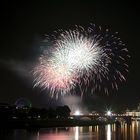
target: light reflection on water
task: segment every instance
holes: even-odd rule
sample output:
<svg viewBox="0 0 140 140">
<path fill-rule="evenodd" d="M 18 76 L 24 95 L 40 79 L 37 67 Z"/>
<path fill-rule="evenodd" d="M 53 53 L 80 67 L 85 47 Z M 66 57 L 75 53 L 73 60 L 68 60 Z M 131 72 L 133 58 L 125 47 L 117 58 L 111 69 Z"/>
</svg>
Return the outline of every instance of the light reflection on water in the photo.
<svg viewBox="0 0 140 140">
<path fill-rule="evenodd" d="M 9 133 L 5 132 L 6 135 L 8 139 L 4 138 L 2 139 L 1 135 L 0 136 L 0 140 L 41 140 L 140 140 L 140 122 L 136 121 L 133 121 L 131 125 L 125 124 L 127 123 L 122 123 L 120 126 L 116 126 L 115 124 L 110 125 L 110 124 L 103 126 L 105 125 L 100 126 L 96 125 L 98 126 L 80 127 L 75 127 L 59 128 L 61 127 L 56 128 L 52 128 L 42 129 L 38 132 L 28 132 L 25 130 L 11 130 L 13 131 Z M 0 134 L 1 134 L 5 134 L 1 132 Z"/>
<path fill-rule="evenodd" d="M 79 140 L 79 127 L 75 127 L 75 140 Z"/>
<path fill-rule="evenodd" d="M 40 133 L 39 140 L 140 140 L 140 122 L 136 121 L 133 121 L 131 125 L 125 124 L 127 123 L 123 123 L 119 126 L 114 125 L 116 124 L 110 124 L 103 126 L 98 126 L 80 127 L 74 127 L 68 128 L 64 131 L 58 129 L 60 128 L 57 128 L 57 132 L 55 134 L 54 132 L 56 131 L 51 131 L 51 133 L 47 131 L 46 133 L 44 130 L 43 134 L 40 130 Z"/>
<path fill-rule="evenodd" d="M 111 140 L 111 125 L 110 124 L 106 126 L 107 128 L 106 132 L 107 136 L 107 140 Z"/>
</svg>

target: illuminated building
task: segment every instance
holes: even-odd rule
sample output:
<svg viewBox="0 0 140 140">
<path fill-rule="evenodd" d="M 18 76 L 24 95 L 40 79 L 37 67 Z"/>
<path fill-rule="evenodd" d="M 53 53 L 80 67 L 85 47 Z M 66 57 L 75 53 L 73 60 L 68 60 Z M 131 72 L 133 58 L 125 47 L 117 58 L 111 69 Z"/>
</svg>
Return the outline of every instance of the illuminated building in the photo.
<svg viewBox="0 0 140 140">
<path fill-rule="evenodd" d="M 131 110 L 127 109 L 125 113 L 126 117 L 127 116 L 140 117 L 140 102 L 136 110 Z"/>
</svg>

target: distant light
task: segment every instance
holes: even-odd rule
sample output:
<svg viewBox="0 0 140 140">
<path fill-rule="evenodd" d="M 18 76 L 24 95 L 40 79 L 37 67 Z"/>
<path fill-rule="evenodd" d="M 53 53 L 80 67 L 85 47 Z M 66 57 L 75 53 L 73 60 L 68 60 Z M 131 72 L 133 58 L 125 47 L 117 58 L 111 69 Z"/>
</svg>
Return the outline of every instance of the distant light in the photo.
<svg viewBox="0 0 140 140">
<path fill-rule="evenodd" d="M 76 110 L 74 114 L 74 115 L 79 116 L 81 114 L 79 110 Z"/>
<path fill-rule="evenodd" d="M 111 116 L 112 115 L 111 111 L 107 111 L 107 116 Z"/>
</svg>

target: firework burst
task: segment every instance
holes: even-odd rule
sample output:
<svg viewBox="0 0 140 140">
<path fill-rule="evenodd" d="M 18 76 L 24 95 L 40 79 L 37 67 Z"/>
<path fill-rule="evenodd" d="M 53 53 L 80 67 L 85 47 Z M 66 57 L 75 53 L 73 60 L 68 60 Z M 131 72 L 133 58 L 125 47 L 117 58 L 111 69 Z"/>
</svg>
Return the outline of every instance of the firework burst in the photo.
<svg viewBox="0 0 140 140">
<path fill-rule="evenodd" d="M 49 47 L 52 51 L 48 51 L 48 49 L 44 49 L 44 53 L 40 56 L 38 64 L 34 68 L 33 72 L 35 79 L 35 86 L 39 86 L 43 89 L 50 89 L 52 94 L 58 93 L 65 94 L 69 92 L 73 89 L 78 85 L 80 89 L 85 85 L 84 91 L 86 91 L 89 86 L 92 92 L 98 90 L 102 90 L 107 93 L 109 92 L 109 89 L 118 89 L 118 83 L 126 80 L 124 74 L 128 71 L 127 59 L 129 58 L 128 51 L 125 46 L 119 38 L 115 35 L 110 35 L 108 29 L 104 32 L 99 28 L 93 25 L 86 30 L 82 27 L 78 27 L 74 30 L 62 31 L 58 31 L 56 36 L 53 34 L 53 41 L 48 40 L 53 44 Z"/>
</svg>

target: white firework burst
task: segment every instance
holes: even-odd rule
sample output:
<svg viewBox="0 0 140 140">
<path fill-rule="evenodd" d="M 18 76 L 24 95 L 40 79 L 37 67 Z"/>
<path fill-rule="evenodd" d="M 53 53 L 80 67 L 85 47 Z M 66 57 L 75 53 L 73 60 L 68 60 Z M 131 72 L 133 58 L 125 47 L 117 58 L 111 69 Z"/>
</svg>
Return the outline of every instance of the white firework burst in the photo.
<svg viewBox="0 0 140 140">
<path fill-rule="evenodd" d="M 112 89 L 118 89 L 118 81 L 124 81 L 125 79 L 124 74 L 123 76 L 124 71 L 128 71 L 128 66 L 125 61 L 129 57 L 128 52 L 121 40 L 114 35 L 109 35 L 107 29 L 103 36 L 100 29 L 96 32 L 95 26 L 92 26 L 92 29 L 90 26 L 87 30 L 78 27 L 74 30 L 70 30 L 66 31 L 58 32 L 59 33 L 58 37 L 53 37 L 53 42 L 51 48 L 51 54 L 48 55 L 48 51 L 44 50 L 43 54 L 41 55 L 38 63 L 34 69 L 35 86 L 39 86 L 43 88 L 47 88 L 51 90 L 52 94 L 57 93 L 65 94 L 69 92 L 77 86 L 75 85 L 83 86 L 85 83 L 87 88 L 92 83 L 93 85 L 91 89 L 92 91 L 104 89 L 107 94 L 111 84 Z"/>
</svg>

